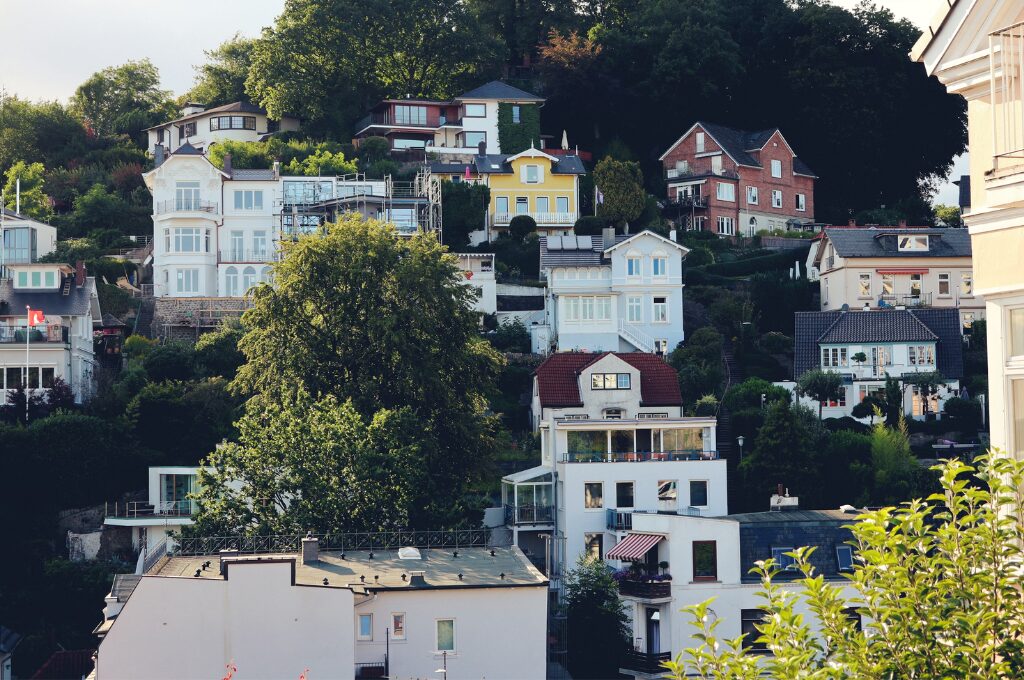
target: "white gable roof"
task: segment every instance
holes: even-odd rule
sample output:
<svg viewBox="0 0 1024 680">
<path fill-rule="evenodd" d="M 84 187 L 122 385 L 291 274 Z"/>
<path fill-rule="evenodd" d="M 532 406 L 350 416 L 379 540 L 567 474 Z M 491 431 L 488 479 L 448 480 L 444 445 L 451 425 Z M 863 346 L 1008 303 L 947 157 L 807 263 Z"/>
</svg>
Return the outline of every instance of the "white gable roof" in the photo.
<svg viewBox="0 0 1024 680">
<path fill-rule="evenodd" d="M 636 239 L 644 236 L 656 239 L 681 251 L 684 255 L 690 252 L 688 248 L 678 243 L 653 232 L 648 230 L 643 231 L 633 234 L 604 250 L 605 253 L 609 253 L 625 244 L 633 242 Z"/>
</svg>

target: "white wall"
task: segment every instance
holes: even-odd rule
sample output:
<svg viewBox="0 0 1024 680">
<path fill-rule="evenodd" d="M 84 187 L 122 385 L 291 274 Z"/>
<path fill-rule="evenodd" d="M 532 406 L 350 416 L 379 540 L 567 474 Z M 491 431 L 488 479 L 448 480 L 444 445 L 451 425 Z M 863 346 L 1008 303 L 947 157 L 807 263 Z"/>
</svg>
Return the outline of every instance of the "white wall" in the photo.
<svg viewBox="0 0 1024 680">
<path fill-rule="evenodd" d="M 296 678 L 308 667 L 310 678 L 351 677 L 354 667 L 354 646 L 353 592 L 343 588 L 291 586 L 291 563 L 231 564 L 226 580 L 179 577 L 144 576 L 99 647 L 97 680 L 152 678 L 222 678 L 227 663 L 232 662 L 238 667 L 237 678 Z"/>
</svg>

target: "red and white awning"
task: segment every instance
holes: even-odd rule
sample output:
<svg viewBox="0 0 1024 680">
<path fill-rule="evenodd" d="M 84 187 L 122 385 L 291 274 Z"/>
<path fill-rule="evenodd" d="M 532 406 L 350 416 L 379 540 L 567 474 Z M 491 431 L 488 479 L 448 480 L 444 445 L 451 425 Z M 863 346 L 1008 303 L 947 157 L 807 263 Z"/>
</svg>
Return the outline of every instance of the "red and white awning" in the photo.
<svg viewBox="0 0 1024 680">
<path fill-rule="evenodd" d="M 927 268 L 880 268 L 875 271 L 881 275 L 900 275 L 927 274 L 930 270 Z"/>
<path fill-rule="evenodd" d="M 610 550 L 606 554 L 606 558 L 627 561 L 635 561 L 641 558 L 660 541 L 665 537 L 661 535 L 631 533 Z"/>
</svg>

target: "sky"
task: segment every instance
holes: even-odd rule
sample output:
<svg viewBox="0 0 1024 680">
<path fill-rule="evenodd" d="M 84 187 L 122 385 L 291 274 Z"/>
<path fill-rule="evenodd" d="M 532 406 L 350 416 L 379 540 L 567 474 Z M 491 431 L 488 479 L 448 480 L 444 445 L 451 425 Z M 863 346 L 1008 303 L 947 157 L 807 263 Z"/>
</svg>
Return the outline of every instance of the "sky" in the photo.
<svg viewBox="0 0 1024 680">
<path fill-rule="evenodd" d="M 211 50 L 236 33 L 251 37 L 272 23 L 283 8 L 284 0 L 0 0 L 0 31 L 5 37 L 0 52 L 0 91 L 32 100 L 67 100 L 78 85 L 96 71 L 131 60 L 149 58 L 159 69 L 164 87 L 179 96 L 193 85 L 194 66 L 204 61 L 204 50 Z M 922 27 L 928 23 L 943 0 L 881 0 L 877 3 Z M 934 200 L 939 203 L 957 203 L 957 187 L 946 183 Z M 952 174 L 953 178 L 966 173 L 966 155 L 958 158 Z M 838 5 L 852 9 L 860 0 L 833 0 Z"/>
</svg>

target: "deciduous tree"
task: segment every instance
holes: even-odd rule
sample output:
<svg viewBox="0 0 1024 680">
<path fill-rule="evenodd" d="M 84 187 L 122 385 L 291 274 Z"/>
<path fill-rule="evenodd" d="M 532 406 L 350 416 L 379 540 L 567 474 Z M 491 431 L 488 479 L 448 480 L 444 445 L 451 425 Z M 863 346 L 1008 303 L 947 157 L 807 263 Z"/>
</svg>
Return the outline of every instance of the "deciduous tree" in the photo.
<svg viewBox="0 0 1024 680">
<path fill-rule="evenodd" d="M 823 406 L 826 401 L 838 400 L 842 396 L 843 386 L 842 376 L 837 372 L 814 369 L 806 372 L 798 379 L 796 390 L 802 396 L 807 396 L 818 403 L 818 416 L 821 420 Z"/>
<path fill-rule="evenodd" d="M 169 119 L 174 114 L 174 106 L 168 91 L 161 89 L 158 69 L 147 58 L 139 61 L 130 61 L 122 65 L 109 67 L 95 73 L 78 87 L 70 101 L 70 110 L 98 135 L 128 134 L 142 141 L 139 133 L 147 127 Z"/>
<path fill-rule="evenodd" d="M 645 193 L 643 187 L 643 177 L 638 163 L 627 161 L 619 161 L 607 156 L 596 165 L 594 172 L 594 182 L 604 198 L 598 204 L 598 215 L 616 224 L 623 224 L 628 231 L 628 222 L 635 219 L 642 213 L 645 203 Z"/>
<path fill-rule="evenodd" d="M 209 108 L 248 99 L 245 88 L 251 62 L 253 49 L 256 39 L 244 37 L 237 32 L 232 38 L 222 43 L 216 49 L 204 51 L 206 62 L 195 67 L 196 75 L 194 87 L 184 97 L 189 101 L 203 103 Z"/>
<path fill-rule="evenodd" d="M 588 555 L 581 555 L 573 569 L 569 571 L 565 580 L 567 625 L 568 670 L 573 677 L 590 679 L 615 677 L 618 673 L 619 663 L 628 648 L 630 637 L 627 614 L 618 596 L 618 588 L 609 568 L 603 561 Z"/>
<path fill-rule="evenodd" d="M 50 197 L 44 192 L 44 179 L 45 169 L 42 163 L 37 162 L 29 164 L 19 160 L 9 168 L 5 175 L 4 193 L 6 198 L 6 208 L 13 210 L 20 203 L 21 214 L 38 220 L 47 221 L 53 214 Z M 20 202 L 18 197 L 19 189 L 20 182 Z"/>
</svg>

